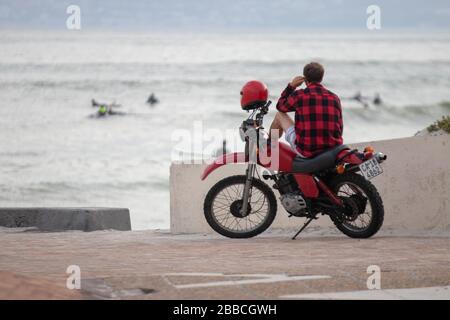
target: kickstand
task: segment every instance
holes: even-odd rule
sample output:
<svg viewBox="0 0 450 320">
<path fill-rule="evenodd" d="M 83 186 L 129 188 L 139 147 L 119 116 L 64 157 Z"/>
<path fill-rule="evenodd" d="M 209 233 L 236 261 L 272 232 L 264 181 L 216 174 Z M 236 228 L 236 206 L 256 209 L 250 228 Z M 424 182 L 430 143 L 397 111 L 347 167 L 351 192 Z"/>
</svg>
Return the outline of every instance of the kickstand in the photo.
<svg viewBox="0 0 450 320">
<path fill-rule="evenodd" d="M 292 240 L 295 240 L 298 235 L 309 225 L 314 218 L 314 217 L 310 218 L 309 218 L 302 227 L 292 238 Z"/>
</svg>

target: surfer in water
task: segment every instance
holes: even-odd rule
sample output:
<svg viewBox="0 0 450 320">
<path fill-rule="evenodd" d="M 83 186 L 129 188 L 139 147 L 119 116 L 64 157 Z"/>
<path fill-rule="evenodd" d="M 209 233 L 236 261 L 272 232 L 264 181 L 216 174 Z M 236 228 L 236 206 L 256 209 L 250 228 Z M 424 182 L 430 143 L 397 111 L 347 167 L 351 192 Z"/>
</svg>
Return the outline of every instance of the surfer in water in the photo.
<svg viewBox="0 0 450 320">
<path fill-rule="evenodd" d="M 364 101 L 366 98 L 362 96 L 361 92 L 359 90 L 351 99 L 356 101 L 360 103 L 365 107 L 363 108 L 368 108 L 369 105 L 368 104 L 366 101 Z"/>
<path fill-rule="evenodd" d="M 104 116 L 108 114 L 108 107 L 107 109 L 106 105 L 99 105 L 99 108 L 97 112 L 98 116 Z"/>
<path fill-rule="evenodd" d="M 375 93 L 375 96 L 372 102 L 374 105 L 378 106 L 383 104 L 381 97 L 379 93 Z"/>
<path fill-rule="evenodd" d="M 98 107 L 97 113 L 96 116 L 98 117 L 102 117 L 108 115 L 123 115 L 126 113 L 115 111 L 113 109 L 113 107 L 120 107 L 121 105 L 114 103 L 114 102 L 110 104 L 102 103 L 97 102 L 94 98 L 93 100 L 92 98 L 91 103 L 93 107 Z"/>
<path fill-rule="evenodd" d="M 159 101 L 154 94 L 155 93 L 150 93 L 152 94 L 148 97 L 147 102 L 149 104 L 152 106 L 158 103 Z"/>
<path fill-rule="evenodd" d="M 380 106 L 384 103 L 383 102 L 379 93 L 375 93 L 375 95 L 373 99 L 369 98 L 371 97 L 363 96 L 360 91 L 359 91 L 353 96 L 345 99 L 348 100 L 353 100 L 358 102 L 363 105 L 366 110 L 369 106 L 369 102 L 371 99 L 371 103 L 375 106 Z"/>
</svg>

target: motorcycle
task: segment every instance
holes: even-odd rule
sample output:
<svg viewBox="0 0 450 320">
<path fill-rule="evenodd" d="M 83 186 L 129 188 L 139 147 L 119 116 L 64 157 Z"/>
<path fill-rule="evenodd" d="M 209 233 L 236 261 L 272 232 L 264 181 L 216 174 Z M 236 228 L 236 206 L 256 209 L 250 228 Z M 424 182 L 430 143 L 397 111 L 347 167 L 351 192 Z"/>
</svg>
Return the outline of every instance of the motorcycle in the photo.
<svg viewBox="0 0 450 320">
<path fill-rule="evenodd" d="M 204 213 L 206 220 L 213 230 L 224 236 L 231 238 L 250 238 L 264 232 L 273 222 L 277 212 L 277 201 L 273 191 L 263 180 L 273 182 L 273 187 L 279 194 L 280 203 L 291 217 L 304 217 L 307 221 L 291 239 L 296 238 L 313 220 L 318 219 L 319 214 L 329 216 L 337 228 L 346 235 L 353 238 L 370 238 L 381 228 L 384 217 L 383 201 L 376 188 L 369 180 L 383 173 L 381 164 L 388 157 L 380 152 L 375 153 L 373 147 L 366 147 L 363 152 L 341 145 L 324 152 L 311 159 L 302 158 L 291 149 L 289 145 L 281 141 L 268 142 L 263 127 L 263 120 L 272 102 L 268 101 L 262 105 L 258 105 L 240 127 L 241 138 L 245 144 L 245 152 L 236 152 L 223 155 L 217 158 L 204 169 L 201 179 L 205 180 L 209 174 L 225 164 L 248 163 L 245 175 L 236 175 L 224 178 L 218 182 L 209 190 L 204 201 Z M 261 156 L 264 150 L 269 157 L 276 156 L 277 167 L 273 167 L 273 159 L 269 161 Z M 258 173 L 257 166 L 265 169 L 262 173 Z"/>
</svg>

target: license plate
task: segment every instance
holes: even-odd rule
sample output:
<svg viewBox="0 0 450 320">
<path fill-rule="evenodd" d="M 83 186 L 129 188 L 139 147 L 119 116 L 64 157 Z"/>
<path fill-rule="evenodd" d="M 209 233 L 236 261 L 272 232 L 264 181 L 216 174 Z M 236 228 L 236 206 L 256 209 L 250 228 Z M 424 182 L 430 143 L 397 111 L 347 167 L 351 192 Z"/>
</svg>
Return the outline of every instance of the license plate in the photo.
<svg viewBox="0 0 450 320">
<path fill-rule="evenodd" d="M 377 158 L 373 158 L 367 161 L 366 161 L 359 165 L 360 170 L 364 177 L 368 180 L 369 180 L 383 173 L 382 167 L 380 165 L 376 159 Z"/>
</svg>

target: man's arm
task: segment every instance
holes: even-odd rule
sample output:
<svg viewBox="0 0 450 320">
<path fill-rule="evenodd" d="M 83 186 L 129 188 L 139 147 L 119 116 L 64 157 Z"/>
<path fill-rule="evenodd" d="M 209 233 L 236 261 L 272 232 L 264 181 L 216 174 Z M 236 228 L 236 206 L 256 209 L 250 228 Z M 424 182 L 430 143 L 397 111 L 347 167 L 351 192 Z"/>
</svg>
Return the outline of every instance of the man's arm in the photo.
<svg viewBox="0 0 450 320">
<path fill-rule="evenodd" d="M 336 97 L 336 101 L 338 109 L 339 109 L 340 115 L 339 123 L 341 127 L 341 134 L 342 136 L 343 132 L 344 127 L 343 122 L 342 109 L 340 99 L 337 95 Z"/>
<path fill-rule="evenodd" d="M 302 90 L 295 91 L 296 88 L 301 85 L 304 81 L 304 77 L 295 77 L 289 84 L 282 93 L 278 101 L 276 106 L 277 110 L 284 113 L 289 112 L 295 111 L 299 100 L 299 96 L 302 92 Z"/>
</svg>

